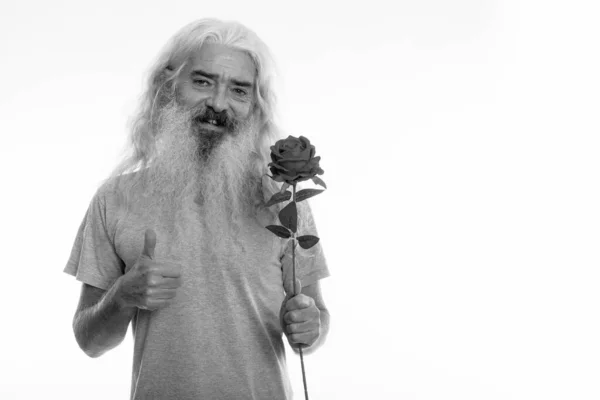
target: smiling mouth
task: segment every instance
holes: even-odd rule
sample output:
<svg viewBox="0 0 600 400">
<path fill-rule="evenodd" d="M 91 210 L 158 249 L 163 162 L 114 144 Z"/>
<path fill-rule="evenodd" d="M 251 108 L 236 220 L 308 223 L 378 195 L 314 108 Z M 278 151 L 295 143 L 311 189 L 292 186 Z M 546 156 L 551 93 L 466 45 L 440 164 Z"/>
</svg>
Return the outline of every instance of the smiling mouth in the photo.
<svg viewBox="0 0 600 400">
<path fill-rule="evenodd" d="M 218 121 L 214 120 L 209 120 L 205 121 L 199 121 L 199 126 L 200 126 L 205 129 L 215 130 L 219 130 L 220 131 L 225 129 L 225 125 L 224 124 L 220 124 Z"/>
<path fill-rule="evenodd" d="M 221 124 L 220 124 L 213 120 L 210 121 L 202 122 L 200 123 L 203 125 L 212 126 L 218 128 L 220 128 L 225 127 Z"/>
</svg>

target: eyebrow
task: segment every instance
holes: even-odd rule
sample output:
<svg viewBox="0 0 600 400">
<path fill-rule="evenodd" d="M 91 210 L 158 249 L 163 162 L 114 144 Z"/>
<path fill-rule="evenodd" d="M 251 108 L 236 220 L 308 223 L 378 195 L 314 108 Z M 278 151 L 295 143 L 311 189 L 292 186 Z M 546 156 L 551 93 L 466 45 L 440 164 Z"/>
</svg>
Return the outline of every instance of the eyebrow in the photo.
<svg viewBox="0 0 600 400">
<path fill-rule="evenodd" d="M 192 71 L 191 76 L 194 77 L 198 75 L 200 75 L 214 80 L 218 80 L 219 76 L 218 74 L 215 74 L 204 71 L 200 69 L 197 69 Z M 246 88 L 252 88 L 252 85 L 253 86 L 251 82 L 235 79 L 230 79 L 230 80 L 234 85 Z"/>
</svg>

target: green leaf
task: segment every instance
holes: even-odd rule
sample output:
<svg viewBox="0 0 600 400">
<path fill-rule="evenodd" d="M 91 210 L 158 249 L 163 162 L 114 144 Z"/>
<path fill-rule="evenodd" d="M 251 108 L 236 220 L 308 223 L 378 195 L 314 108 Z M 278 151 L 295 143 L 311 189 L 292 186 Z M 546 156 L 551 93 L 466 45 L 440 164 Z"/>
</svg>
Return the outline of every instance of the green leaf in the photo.
<svg viewBox="0 0 600 400">
<path fill-rule="evenodd" d="M 276 225 L 270 225 L 266 227 L 266 228 L 276 235 L 281 238 L 290 238 L 291 234 L 288 229 L 282 226 Z"/>
<path fill-rule="evenodd" d="M 317 244 L 320 239 L 318 237 L 310 235 L 302 235 L 304 236 L 299 236 L 297 239 L 300 246 L 304 249 L 308 249 L 312 247 Z"/>
<path fill-rule="evenodd" d="M 302 201 L 319 194 L 320 193 L 324 191 L 325 190 L 317 189 L 303 189 L 296 193 L 296 202 L 298 202 Z"/>
<path fill-rule="evenodd" d="M 265 206 L 268 207 L 281 202 L 286 201 L 290 199 L 292 195 L 292 193 L 288 191 L 282 192 L 284 193 L 279 192 L 273 195 L 268 202 L 267 202 Z"/>
<path fill-rule="evenodd" d="M 325 188 L 327 188 L 327 187 L 324 181 L 318 177 L 316 176 L 315 176 L 310 179 L 314 182 L 314 183 L 319 185 Z"/>
<path fill-rule="evenodd" d="M 297 228 L 297 209 L 296 204 L 293 200 L 281 210 L 279 214 L 279 220 L 281 221 L 282 225 L 289 229 L 295 233 Z"/>
</svg>

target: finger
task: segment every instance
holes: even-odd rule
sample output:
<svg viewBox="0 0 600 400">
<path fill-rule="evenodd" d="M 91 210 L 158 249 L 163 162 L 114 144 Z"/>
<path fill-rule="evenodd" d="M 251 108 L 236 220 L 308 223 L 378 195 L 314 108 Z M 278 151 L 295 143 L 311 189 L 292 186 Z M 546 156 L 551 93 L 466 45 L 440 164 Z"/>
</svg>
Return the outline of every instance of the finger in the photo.
<svg viewBox="0 0 600 400">
<path fill-rule="evenodd" d="M 287 324 L 305 322 L 305 320 L 301 318 L 301 314 L 296 310 L 297 311 L 292 311 L 285 313 L 283 318 L 285 323 Z"/>
<path fill-rule="evenodd" d="M 166 278 L 180 278 L 181 276 L 181 268 L 180 266 L 175 264 L 171 265 L 163 265 L 165 264 L 158 266 L 157 267 L 154 271 L 156 274 Z"/>
<path fill-rule="evenodd" d="M 176 295 L 177 293 L 175 289 L 153 288 L 154 289 L 150 289 L 150 295 L 152 300 L 164 300 L 173 299 Z"/>
<path fill-rule="evenodd" d="M 296 278 L 295 282 L 296 282 L 295 288 L 294 285 L 294 280 L 290 279 L 285 280 L 284 285 L 285 294 L 291 297 L 301 292 L 302 287 L 300 279 Z"/>
<path fill-rule="evenodd" d="M 154 254 L 156 243 L 156 233 L 151 229 L 147 229 L 145 232 L 144 241 L 144 245 L 142 253 L 142 255 L 152 259 L 154 258 Z"/>
<path fill-rule="evenodd" d="M 314 332 L 300 333 L 290 334 L 288 337 L 290 342 L 296 344 L 300 344 L 311 345 L 315 342 L 318 337 L 318 333 L 313 331 Z"/>
<path fill-rule="evenodd" d="M 170 304 L 172 300 L 170 299 L 158 299 L 150 298 L 152 299 L 147 299 L 145 305 L 138 308 L 146 309 L 152 311 L 157 310 L 161 308 L 163 308 Z"/>
<path fill-rule="evenodd" d="M 295 286 L 294 295 L 296 296 L 301 293 L 302 285 L 300 279 L 296 278 L 295 282 L 296 282 Z"/>
<path fill-rule="evenodd" d="M 164 277 L 158 274 L 153 274 L 149 277 L 148 282 L 148 287 L 153 288 L 171 289 L 175 289 L 181 286 L 181 278 Z"/>
<path fill-rule="evenodd" d="M 319 309 L 315 307 L 310 307 L 312 308 L 289 311 L 284 315 L 284 320 L 287 324 L 294 323 L 298 323 L 315 320 L 316 319 L 320 319 L 320 313 Z"/>
<path fill-rule="evenodd" d="M 165 289 L 176 289 L 180 287 L 182 282 L 180 277 L 175 278 L 158 276 L 159 277 L 152 278 L 149 284 L 151 287 L 155 287 Z"/>
<path fill-rule="evenodd" d="M 292 323 L 287 325 L 287 331 L 289 334 L 300 333 L 305 333 L 313 331 L 318 330 L 318 325 L 319 324 L 314 321 L 306 321 L 308 322 Z"/>
<path fill-rule="evenodd" d="M 293 297 L 289 299 L 286 303 L 286 309 L 289 311 L 303 309 L 312 307 L 314 304 L 314 300 L 310 297 L 303 294 L 298 295 Z"/>
</svg>

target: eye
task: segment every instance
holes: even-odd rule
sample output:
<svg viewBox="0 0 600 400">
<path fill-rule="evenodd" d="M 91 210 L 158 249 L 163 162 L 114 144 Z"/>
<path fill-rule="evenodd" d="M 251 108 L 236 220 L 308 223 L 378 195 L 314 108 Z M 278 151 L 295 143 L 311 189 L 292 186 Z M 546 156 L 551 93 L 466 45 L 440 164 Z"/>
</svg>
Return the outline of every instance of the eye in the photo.
<svg viewBox="0 0 600 400">
<path fill-rule="evenodd" d="M 247 91 L 244 90 L 239 88 L 234 88 L 234 92 L 239 95 L 242 96 L 246 96 L 248 94 Z"/>
<path fill-rule="evenodd" d="M 200 86 L 207 86 L 210 82 L 205 79 L 201 79 L 201 78 L 199 79 L 195 79 L 194 78 L 193 83 Z"/>
</svg>

